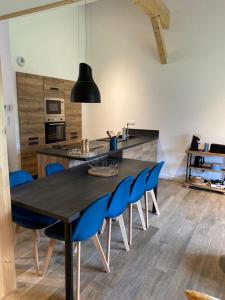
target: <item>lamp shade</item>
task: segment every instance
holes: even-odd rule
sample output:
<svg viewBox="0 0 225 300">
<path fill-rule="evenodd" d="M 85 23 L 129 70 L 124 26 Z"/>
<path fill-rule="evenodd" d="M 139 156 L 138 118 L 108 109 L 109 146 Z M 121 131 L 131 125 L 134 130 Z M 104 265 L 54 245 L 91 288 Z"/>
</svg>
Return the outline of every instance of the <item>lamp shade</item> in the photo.
<svg viewBox="0 0 225 300">
<path fill-rule="evenodd" d="M 80 63 L 79 70 L 79 75 L 78 79 L 73 88 L 71 92 L 71 102 L 86 103 L 101 103 L 101 99 L 100 92 L 96 84 L 93 79 L 92 74 L 92 69 L 88 64 L 84 63 Z"/>
</svg>

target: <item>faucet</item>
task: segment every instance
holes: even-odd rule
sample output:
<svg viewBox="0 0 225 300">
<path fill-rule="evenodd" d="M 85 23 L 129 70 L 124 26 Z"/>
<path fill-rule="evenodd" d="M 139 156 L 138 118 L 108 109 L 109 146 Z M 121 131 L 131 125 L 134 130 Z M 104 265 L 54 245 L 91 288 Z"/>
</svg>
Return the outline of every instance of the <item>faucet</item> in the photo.
<svg viewBox="0 0 225 300">
<path fill-rule="evenodd" d="M 128 121 L 126 129 L 126 138 L 128 141 L 129 137 L 129 126 L 135 125 L 135 122 L 133 121 Z"/>
</svg>

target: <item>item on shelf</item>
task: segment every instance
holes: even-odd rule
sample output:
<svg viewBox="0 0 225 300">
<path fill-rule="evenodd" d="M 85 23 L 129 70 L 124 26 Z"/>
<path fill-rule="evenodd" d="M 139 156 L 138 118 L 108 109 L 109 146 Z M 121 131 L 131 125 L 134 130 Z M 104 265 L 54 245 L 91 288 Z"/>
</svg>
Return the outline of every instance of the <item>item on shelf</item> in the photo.
<svg viewBox="0 0 225 300">
<path fill-rule="evenodd" d="M 225 182 L 222 180 L 211 180 L 210 183 L 210 185 L 212 188 L 225 189 Z"/>
<path fill-rule="evenodd" d="M 212 163 L 211 166 L 211 170 L 217 171 L 221 171 L 222 169 L 222 164 L 218 163 Z"/>
<path fill-rule="evenodd" d="M 198 146 L 198 151 L 204 151 L 205 144 L 203 143 L 199 143 Z"/>
<path fill-rule="evenodd" d="M 86 140 L 82 139 L 81 144 L 81 153 L 85 154 L 83 153 L 85 153 L 85 141 Z"/>
<path fill-rule="evenodd" d="M 85 153 L 89 153 L 90 151 L 89 140 L 87 139 L 85 139 Z"/>
<path fill-rule="evenodd" d="M 194 162 L 194 166 L 197 167 L 202 167 L 205 162 L 205 161 L 204 157 L 199 156 L 195 156 Z"/>
<path fill-rule="evenodd" d="M 197 151 L 198 151 L 198 146 L 200 139 L 201 138 L 195 135 L 193 135 L 192 142 L 191 141 L 191 146 L 190 150 Z"/>
<path fill-rule="evenodd" d="M 210 152 L 214 153 L 218 153 L 225 154 L 225 145 L 215 144 L 211 144 L 210 151 Z"/>
<path fill-rule="evenodd" d="M 205 143 L 204 146 L 204 152 L 208 152 L 209 150 L 209 143 Z"/>
<path fill-rule="evenodd" d="M 209 182 L 202 177 L 200 176 L 193 176 L 191 177 L 190 178 L 191 183 L 198 185 L 201 185 L 206 184 Z"/>
</svg>

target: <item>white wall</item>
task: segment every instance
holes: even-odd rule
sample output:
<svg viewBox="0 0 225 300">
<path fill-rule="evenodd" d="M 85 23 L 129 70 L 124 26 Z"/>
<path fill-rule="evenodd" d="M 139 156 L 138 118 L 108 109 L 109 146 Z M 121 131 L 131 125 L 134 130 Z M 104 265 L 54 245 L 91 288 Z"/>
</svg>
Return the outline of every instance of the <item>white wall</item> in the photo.
<svg viewBox="0 0 225 300">
<path fill-rule="evenodd" d="M 84 38 L 84 20 L 83 7 L 76 5 L 72 5 L 49 10 L 35 14 L 28 15 L 10 20 L 10 31 L 12 55 L 12 62 L 15 71 L 68 79 L 71 80 L 76 80 L 78 73 L 78 62 L 83 60 Z M 21 67 L 17 65 L 16 60 L 19 55 L 25 58 L 26 62 L 25 66 Z M 79 34 L 80 40 L 77 39 Z"/>
<path fill-rule="evenodd" d="M 6 110 L 6 121 L 7 141 L 9 162 L 9 166 L 10 170 L 16 169 L 19 165 L 19 137 L 17 105 L 16 86 L 15 75 L 12 69 L 11 62 L 10 48 L 9 37 L 9 30 L 7 22 L 0 22 L 0 53 L 2 72 L 3 87 L 4 105 L 10 106 L 10 110 Z"/>
<path fill-rule="evenodd" d="M 156 46 L 150 21 L 146 15 L 129 0 L 103 0 L 89 5 L 88 14 L 92 21 L 92 28 L 93 50 L 93 59 L 89 58 L 93 67 L 95 81 L 99 85 L 102 96 L 102 105 L 83 105 L 83 135 L 92 138 L 103 136 L 107 129 L 119 130 L 130 119 L 135 119 L 137 128 L 160 129 L 159 159 L 166 160 L 166 166 L 163 171 L 163 177 L 178 177 L 184 175 L 185 165 L 185 156 L 184 152 L 191 139 L 193 132 L 202 135 L 202 141 L 215 142 L 225 144 L 224 124 L 225 100 L 225 57 L 224 18 L 225 0 L 217 0 L 217 6 L 212 0 L 164 0 L 171 9 L 171 27 L 165 34 L 169 57 L 169 63 L 165 65 L 160 65 L 157 53 Z M 15 69 L 26 72 L 72 79 L 77 78 L 76 44 L 76 28 L 74 18 L 74 11 L 67 7 L 38 15 L 20 18 L 11 22 L 12 57 Z M 15 65 L 15 60 L 18 55 L 24 56 L 27 61 L 26 67 L 21 70 Z"/>
<path fill-rule="evenodd" d="M 127 120 L 132 119 L 136 120 L 136 128 L 159 129 L 160 133 L 159 160 L 166 160 L 166 166 L 163 171 L 163 176 L 174 177 L 184 176 L 185 167 L 185 150 L 191 139 L 193 132 L 202 135 L 202 141 L 215 142 L 225 144 L 225 123 L 224 119 L 225 111 L 225 37 L 224 33 L 225 21 L 224 15 L 225 7 L 225 0 L 217 0 L 215 5 L 214 1 L 208 0 L 170 0 L 166 1 L 171 10 L 171 27 L 165 34 L 168 49 L 169 61 L 168 65 L 160 65 L 157 53 L 156 46 L 150 21 L 130 0 L 103 0 L 92 5 L 94 47 L 94 77 L 101 90 L 103 101 L 101 105 L 88 105 L 87 114 L 89 136 L 93 137 L 102 136 L 107 128 L 116 130 L 124 126 Z"/>
<path fill-rule="evenodd" d="M 84 7 L 82 3 L 53 9 L 38 13 L 25 16 L 10 20 L 10 37 L 12 57 L 11 58 L 13 67 L 15 72 L 21 72 L 70 80 L 76 80 L 78 77 L 79 63 L 84 62 L 86 58 L 90 56 L 89 46 L 85 52 L 86 39 Z M 24 57 L 26 62 L 24 67 L 19 67 L 16 60 L 18 56 Z M 86 32 L 89 37 L 90 30 L 89 25 Z M 84 117 L 82 120 L 84 126 L 86 118 Z M 90 38 L 87 39 L 89 44 Z"/>
</svg>

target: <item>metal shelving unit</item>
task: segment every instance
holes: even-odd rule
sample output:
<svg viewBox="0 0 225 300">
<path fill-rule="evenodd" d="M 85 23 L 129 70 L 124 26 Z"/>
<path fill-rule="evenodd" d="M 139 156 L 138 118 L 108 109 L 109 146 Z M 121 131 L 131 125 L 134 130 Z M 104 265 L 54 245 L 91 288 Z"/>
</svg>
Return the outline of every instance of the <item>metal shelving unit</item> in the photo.
<svg viewBox="0 0 225 300">
<path fill-rule="evenodd" d="M 187 159 L 186 174 L 186 180 L 184 184 L 185 187 L 190 187 L 208 190 L 215 191 L 220 193 L 225 194 L 225 189 L 212 187 L 208 184 L 207 185 L 203 184 L 199 185 L 195 184 L 190 181 L 191 174 L 191 170 L 194 169 L 203 171 L 207 172 L 220 173 L 224 173 L 225 175 L 225 169 L 219 170 L 212 170 L 209 165 L 205 164 L 205 165 L 201 167 L 197 167 L 192 164 L 192 161 L 193 157 L 197 156 L 208 157 L 221 157 L 225 158 L 225 154 L 219 153 L 206 152 L 200 151 L 196 151 L 188 150 L 186 151 L 187 155 Z"/>
</svg>

